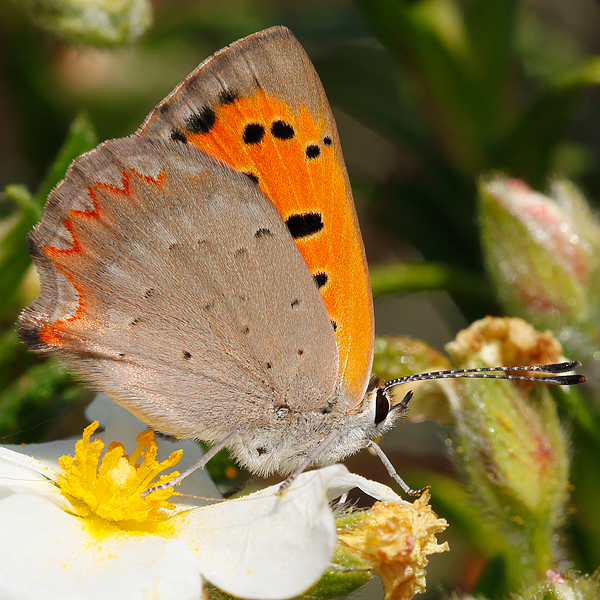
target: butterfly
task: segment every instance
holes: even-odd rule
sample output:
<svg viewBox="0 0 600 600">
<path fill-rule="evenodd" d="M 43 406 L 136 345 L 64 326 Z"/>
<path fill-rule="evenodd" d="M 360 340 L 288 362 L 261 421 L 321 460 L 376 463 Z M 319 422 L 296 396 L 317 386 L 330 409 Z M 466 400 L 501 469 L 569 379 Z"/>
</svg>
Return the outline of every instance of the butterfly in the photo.
<svg viewBox="0 0 600 600">
<path fill-rule="evenodd" d="M 392 474 L 396 473 L 372 439 L 392 429 L 406 412 L 411 393 L 394 405 L 385 384 L 371 377 L 374 347 L 373 303 L 364 249 L 335 122 L 318 75 L 302 47 L 287 28 L 273 27 L 238 41 L 207 59 L 153 110 L 139 130 L 131 137 L 107 141 L 74 161 L 63 180 L 49 195 L 43 218 L 29 236 L 28 247 L 41 279 L 41 294 L 20 317 L 20 336 L 32 350 L 56 355 L 89 386 L 102 390 L 155 430 L 178 439 L 200 439 L 212 445 L 201 466 L 223 446 L 244 466 L 258 475 L 298 473 L 309 465 L 330 465 L 367 446 L 375 448 Z"/>
</svg>

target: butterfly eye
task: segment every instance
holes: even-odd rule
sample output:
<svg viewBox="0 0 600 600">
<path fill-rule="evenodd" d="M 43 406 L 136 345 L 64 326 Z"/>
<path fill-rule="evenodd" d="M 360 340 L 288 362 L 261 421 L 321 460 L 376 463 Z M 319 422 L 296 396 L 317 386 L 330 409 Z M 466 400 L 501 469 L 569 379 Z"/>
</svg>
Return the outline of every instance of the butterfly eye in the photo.
<svg viewBox="0 0 600 600">
<path fill-rule="evenodd" d="M 390 411 L 390 402 L 388 396 L 382 388 L 378 388 L 376 395 L 375 420 L 374 419 L 375 425 L 378 425 L 385 420 L 388 415 Z"/>
</svg>

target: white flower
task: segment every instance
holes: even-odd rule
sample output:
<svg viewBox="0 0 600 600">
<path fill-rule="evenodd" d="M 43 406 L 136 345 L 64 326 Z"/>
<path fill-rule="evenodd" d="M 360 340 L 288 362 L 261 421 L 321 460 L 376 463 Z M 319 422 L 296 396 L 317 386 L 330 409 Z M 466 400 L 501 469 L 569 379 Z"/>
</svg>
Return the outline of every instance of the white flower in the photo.
<svg viewBox="0 0 600 600">
<path fill-rule="evenodd" d="M 177 488 L 179 494 L 167 502 L 161 498 L 145 517 L 138 512 L 138 494 L 145 489 L 134 482 L 135 494 L 111 503 L 106 482 L 133 481 L 139 473 L 160 472 L 168 462 L 158 463 L 145 450 L 146 462 L 137 468 L 130 465 L 140 453 L 135 450 L 135 436 L 146 427 L 121 407 L 96 401 L 90 408 L 87 415 L 107 424 L 103 434 L 78 442 L 79 455 L 77 460 L 60 459 L 67 473 L 59 466 L 59 457 L 74 454 L 75 440 L 64 440 L 52 443 L 0 447 L 0 596 L 3 600 L 54 599 L 120 599 L 197 600 L 201 597 L 202 577 L 229 594 L 245 598 L 280 599 L 298 596 L 314 584 L 325 571 L 336 545 L 336 528 L 329 502 L 356 486 L 375 498 L 406 504 L 388 487 L 349 473 L 341 464 L 302 474 L 283 496 L 276 496 L 278 485 L 234 500 L 220 501 L 217 489 L 204 471 L 194 473 Z M 131 460 L 119 449 L 112 456 L 112 470 L 102 464 L 98 476 L 82 458 L 81 452 L 98 452 L 101 441 L 119 440 L 131 455 Z M 183 458 L 177 466 L 184 469 L 199 458 L 202 450 L 193 442 L 175 443 L 158 440 L 158 458 L 183 448 Z M 91 505 L 103 505 L 105 512 L 82 501 L 89 494 Z M 57 483 L 62 476 L 62 485 L 70 493 L 63 493 Z M 131 517 L 127 511 L 131 499 Z"/>
</svg>

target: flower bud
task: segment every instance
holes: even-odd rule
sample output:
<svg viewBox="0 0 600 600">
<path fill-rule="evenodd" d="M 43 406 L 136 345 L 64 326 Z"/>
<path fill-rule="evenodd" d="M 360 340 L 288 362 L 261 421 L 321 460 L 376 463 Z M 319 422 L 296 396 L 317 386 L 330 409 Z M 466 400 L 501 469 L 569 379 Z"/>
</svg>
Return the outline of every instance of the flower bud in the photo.
<svg viewBox="0 0 600 600">
<path fill-rule="evenodd" d="M 338 539 L 342 547 L 364 563 L 381 577 L 384 587 L 386 600 L 408 600 L 416 594 L 425 591 L 426 566 L 430 554 L 443 552 L 449 550 L 447 541 L 439 545 L 434 534 L 444 531 L 448 523 L 435 515 L 428 503 L 430 495 L 426 492 L 412 503 L 376 502 L 372 508 L 365 513 L 359 513 L 360 518 L 343 526 L 338 525 Z"/>
<path fill-rule="evenodd" d="M 595 357 L 600 337 L 600 224 L 577 189 L 567 181 L 557 180 L 551 186 L 551 197 L 532 191 L 522 181 L 499 177 L 480 183 L 480 201 L 482 244 L 488 269 L 497 287 L 499 297 L 510 314 L 519 315 L 538 328 L 550 328 L 575 358 L 585 359 L 591 357 L 600 360 L 600 352 Z"/>
<path fill-rule="evenodd" d="M 548 386 L 541 384 L 503 380 L 461 379 L 456 383 L 462 406 L 457 413 L 458 456 L 470 480 L 474 494 L 499 528 L 508 533 L 520 555 L 524 579 L 535 580 L 554 564 L 553 534 L 563 519 L 568 492 L 568 460 L 566 442 Z M 446 348 L 457 368 L 474 368 L 500 365 L 513 366 L 555 363 L 562 361 L 562 348 L 550 332 L 540 333 L 521 319 L 489 317 L 475 323 L 460 333 Z"/>
<path fill-rule="evenodd" d="M 546 582 L 529 590 L 524 594 L 515 596 L 515 600 L 596 600 L 600 595 L 600 583 L 597 576 L 592 576 L 570 573 L 564 576 L 559 573 L 548 570 L 546 574 Z"/>
<path fill-rule="evenodd" d="M 152 11 L 148 0 L 27 0 L 26 4 L 33 19 L 40 27 L 72 43 L 101 47 L 111 47 L 133 42 L 150 26 L 152 19 Z"/>
</svg>

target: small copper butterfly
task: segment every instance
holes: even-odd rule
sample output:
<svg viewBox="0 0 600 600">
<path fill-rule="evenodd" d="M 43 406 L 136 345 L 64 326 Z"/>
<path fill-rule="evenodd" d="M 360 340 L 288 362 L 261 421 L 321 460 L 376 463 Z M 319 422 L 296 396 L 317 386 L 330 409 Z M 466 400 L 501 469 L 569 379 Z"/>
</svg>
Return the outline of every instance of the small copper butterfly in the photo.
<svg viewBox="0 0 600 600">
<path fill-rule="evenodd" d="M 180 439 L 199 439 L 214 445 L 200 466 L 225 445 L 240 463 L 256 474 L 295 474 L 310 465 L 331 464 L 369 445 L 376 449 L 398 482 L 392 466 L 371 439 L 392 429 L 405 412 L 411 393 L 393 407 L 385 387 L 378 379 L 370 381 L 374 347 L 373 304 L 364 250 L 336 126 L 318 75 L 300 44 L 286 27 L 274 27 L 236 42 L 207 59 L 152 111 L 136 135 L 108 141 L 73 162 L 64 180 L 50 194 L 42 220 L 28 238 L 30 252 L 41 278 L 41 294 L 20 318 L 20 336 L 33 350 L 57 355 L 88 384 L 107 393 L 152 428 Z M 457 376 L 438 372 L 409 379 Z M 574 367 L 570 364 L 545 371 L 562 372 Z"/>
</svg>

